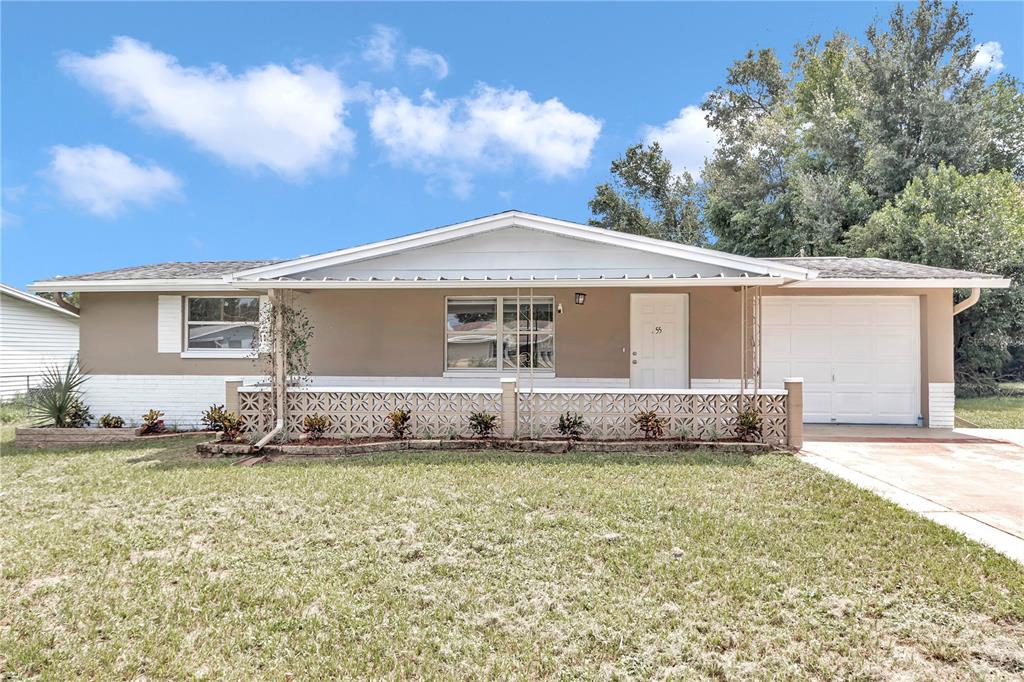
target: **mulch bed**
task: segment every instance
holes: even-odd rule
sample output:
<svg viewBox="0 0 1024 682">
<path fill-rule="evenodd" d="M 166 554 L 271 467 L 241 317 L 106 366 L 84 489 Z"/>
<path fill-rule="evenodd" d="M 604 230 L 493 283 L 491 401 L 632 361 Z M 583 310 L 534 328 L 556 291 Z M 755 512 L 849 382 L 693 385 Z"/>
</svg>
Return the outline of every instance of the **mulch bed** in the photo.
<svg viewBox="0 0 1024 682">
<path fill-rule="evenodd" d="M 262 455 L 314 457 L 319 456 L 335 457 L 380 452 L 415 450 L 494 450 L 558 454 L 571 451 L 584 452 L 666 452 L 703 449 L 732 452 L 752 453 L 777 451 L 785 447 L 758 443 L 727 441 L 704 442 L 700 441 L 658 440 L 651 441 L 635 440 L 586 440 L 574 441 L 551 439 L 510 440 L 500 439 L 409 439 L 403 440 L 376 438 L 357 439 L 319 439 L 315 441 L 291 441 L 286 443 L 268 444 L 258 451 Z M 196 449 L 201 456 L 214 457 L 253 455 L 257 452 L 250 444 L 224 443 L 199 443 Z"/>
</svg>

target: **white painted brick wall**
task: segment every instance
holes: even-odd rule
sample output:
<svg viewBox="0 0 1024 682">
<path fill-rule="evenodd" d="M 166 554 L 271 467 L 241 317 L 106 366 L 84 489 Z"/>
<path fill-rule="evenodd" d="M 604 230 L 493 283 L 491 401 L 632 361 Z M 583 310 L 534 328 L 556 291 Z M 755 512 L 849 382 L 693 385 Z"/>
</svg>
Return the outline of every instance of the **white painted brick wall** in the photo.
<svg viewBox="0 0 1024 682">
<path fill-rule="evenodd" d="M 928 424 L 929 428 L 954 428 L 955 401 L 955 383 L 928 383 L 929 419 Z"/>
<path fill-rule="evenodd" d="M 91 375 L 82 387 L 85 399 L 96 419 L 106 413 L 122 416 L 131 425 L 141 424 L 141 416 L 150 409 L 163 410 L 165 423 L 183 427 L 199 426 L 202 412 L 212 404 L 223 404 L 225 400 L 225 381 L 231 377 L 221 375 L 201 376 L 154 375 Z"/>
</svg>

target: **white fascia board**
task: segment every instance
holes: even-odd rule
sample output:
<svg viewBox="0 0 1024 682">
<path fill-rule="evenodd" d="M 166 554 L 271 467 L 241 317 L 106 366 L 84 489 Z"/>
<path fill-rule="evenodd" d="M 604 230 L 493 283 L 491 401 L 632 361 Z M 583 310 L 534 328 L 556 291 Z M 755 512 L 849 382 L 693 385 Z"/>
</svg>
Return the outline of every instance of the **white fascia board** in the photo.
<svg viewBox="0 0 1024 682">
<path fill-rule="evenodd" d="M 78 319 L 79 315 L 62 307 L 55 303 L 7 285 L 0 284 L 0 292 L 11 297 L 33 304 L 37 305 L 49 311 L 59 313 Z"/>
<path fill-rule="evenodd" d="M 831 278 L 806 281 L 795 281 L 783 285 L 784 288 L 863 288 L 867 289 L 886 288 L 1007 288 L 1012 284 L 1010 279 L 876 279 L 850 278 Z"/>
<path fill-rule="evenodd" d="M 89 292 L 176 291 L 235 291 L 239 288 L 222 279 L 150 279 L 148 280 L 53 280 L 36 282 L 26 287 L 32 292 L 62 292 L 66 291 Z"/>
<path fill-rule="evenodd" d="M 233 282 L 235 286 L 241 288 L 284 289 L 443 289 L 461 288 L 494 289 L 559 288 L 654 287 L 677 288 L 728 286 L 780 286 L 791 280 L 780 277 L 687 277 L 674 278 L 560 279 L 512 280 L 503 279 L 485 280 L 476 279 L 370 280 L 260 280 L 256 282 Z"/>
<path fill-rule="evenodd" d="M 712 264 L 762 274 L 784 275 L 796 279 L 812 279 L 818 274 L 813 270 L 691 246 L 682 245 L 630 234 L 518 212 L 507 212 L 497 215 L 351 248 L 307 257 L 238 272 L 231 277 L 238 280 L 266 277 L 281 277 L 311 269 L 365 260 L 415 248 L 421 248 L 461 238 L 509 227 L 522 227 L 599 243 Z"/>
</svg>

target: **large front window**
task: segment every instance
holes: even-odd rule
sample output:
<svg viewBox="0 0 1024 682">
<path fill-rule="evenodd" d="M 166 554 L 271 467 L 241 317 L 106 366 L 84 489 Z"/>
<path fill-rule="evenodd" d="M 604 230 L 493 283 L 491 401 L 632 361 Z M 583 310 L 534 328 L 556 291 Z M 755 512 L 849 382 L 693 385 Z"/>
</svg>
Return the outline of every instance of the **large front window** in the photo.
<svg viewBox="0 0 1024 682">
<path fill-rule="evenodd" d="M 490 297 L 486 298 L 447 298 L 446 325 L 446 369 L 453 371 L 468 370 L 500 372 L 521 369 L 554 372 L 554 300 L 550 297 Z"/>
<path fill-rule="evenodd" d="M 258 336 L 257 332 L 259 320 L 259 297 L 188 297 L 187 302 L 187 321 L 186 325 L 188 350 L 251 350 L 257 342 Z"/>
</svg>

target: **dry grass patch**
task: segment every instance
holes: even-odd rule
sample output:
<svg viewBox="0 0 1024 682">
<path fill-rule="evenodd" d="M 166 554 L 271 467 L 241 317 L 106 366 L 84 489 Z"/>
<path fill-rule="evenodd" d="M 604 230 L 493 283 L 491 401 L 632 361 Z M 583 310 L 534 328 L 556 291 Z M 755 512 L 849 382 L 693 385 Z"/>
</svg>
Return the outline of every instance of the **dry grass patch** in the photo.
<svg viewBox="0 0 1024 682">
<path fill-rule="evenodd" d="M 283 679 L 291 672 L 298 678 L 553 678 L 570 677 L 823 679 L 846 678 L 1019 679 L 1024 667 L 1024 568 L 973 542 L 784 455 L 538 455 L 491 453 L 413 453 L 243 468 L 190 456 L 193 440 L 185 438 L 145 451 L 123 447 L 54 453 L 5 451 L 0 460 L 0 509 L 5 525 L 0 538 L 0 670 L 14 678 Z"/>
</svg>

